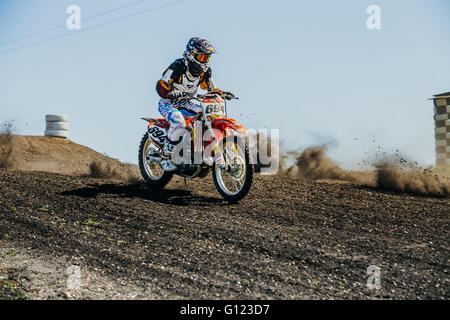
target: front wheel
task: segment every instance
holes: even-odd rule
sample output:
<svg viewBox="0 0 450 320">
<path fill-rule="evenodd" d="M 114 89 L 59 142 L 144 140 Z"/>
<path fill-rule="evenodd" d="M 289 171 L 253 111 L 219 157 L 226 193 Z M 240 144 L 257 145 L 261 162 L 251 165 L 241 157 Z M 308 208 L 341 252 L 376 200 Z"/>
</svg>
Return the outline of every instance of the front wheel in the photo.
<svg viewBox="0 0 450 320">
<path fill-rule="evenodd" d="M 245 197 L 251 188 L 253 177 L 253 165 L 250 164 L 249 153 L 248 148 L 243 139 L 235 136 L 228 136 L 224 142 L 222 148 L 223 161 L 215 161 L 213 168 L 213 177 L 216 188 L 225 199 L 232 202 L 238 201 Z"/>
<path fill-rule="evenodd" d="M 149 138 L 147 132 L 142 139 L 140 144 L 139 151 L 139 166 L 141 174 L 147 184 L 150 188 L 157 189 L 161 189 L 165 187 L 170 181 L 173 175 L 169 172 L 165 172 L 159 165 L 158 163 L 150 161 L 150 155 L 154 154 L 159 155 L 159 149 Z"/>
</svg>

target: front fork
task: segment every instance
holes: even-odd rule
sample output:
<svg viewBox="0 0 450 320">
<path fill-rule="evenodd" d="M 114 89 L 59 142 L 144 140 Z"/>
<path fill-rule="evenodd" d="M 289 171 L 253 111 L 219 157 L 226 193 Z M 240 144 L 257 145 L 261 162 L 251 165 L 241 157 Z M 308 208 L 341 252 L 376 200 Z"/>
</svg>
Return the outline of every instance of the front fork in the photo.
<svg viewBox="0 0 450 320">
<path fill-rule="evenodd" d="M 208 131 L 210 135 L 210 138 L 213 144 L 213 151 L 214 157 L 216 162 L 223 167 L 225 164 L 225 160 L 223 155 L 223 151 L 221 147 L 219 142 L 214 133 L 214 128 L 213 130 L 211 122 L 206 116 L 206 111 L 203 103 L 201 103 L 203 121 L 204 121 L 207 127 Z"/>
</svg>

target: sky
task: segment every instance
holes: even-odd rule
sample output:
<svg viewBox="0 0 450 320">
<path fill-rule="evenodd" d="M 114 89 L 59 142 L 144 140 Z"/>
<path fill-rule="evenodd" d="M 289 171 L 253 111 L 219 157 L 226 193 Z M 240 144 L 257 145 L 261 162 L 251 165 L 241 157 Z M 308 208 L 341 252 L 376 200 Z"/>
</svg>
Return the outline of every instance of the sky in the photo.
<svg viewBox="0 0 450 320">
<path fill-rule="evenodd" d="M 139 117 L 158 116 L 155 84 L 167 66 L 182 54 L 189 39 L 194 36 L 204 37 L 212 42 L 218 52 L 212 59 L 213 76 L 219 88 L 233 92 L 241 99 L 228 104 L 229 116 L 241 121 L 247 128 L 280 129 L 281 146 L 283 150 L 301 150 L 309 146 L 328 145 L 327 154 L 340 165 L 347 168 L 357 168 L 358 163 L 380 150 L 391 152 L 398 150 L 407 157 L 425 166 L 434 164 L 434 125 L 432 95 L 450 91 L 450 0 L 344 0 L 276 0 L 226 0 L 146 0 L 0 0 L 0 121 L 13 121 L 18 134 L 43 136 L 46 113 L 66 113 L 70 119 L 70 139 L 125 162 L 137 163 L 138 144 L 146 129 L 146 123 Z M 68 15 L 66 11 L 69 5 L 79 5 L 83 22 L 81 31 L 68 30 L 65 26 Z M 366 23 L 370 15 L 365 12 L 370 5 L 377 5 L 381 11 L 381 30 L 368 30 Z"/>
</svg>

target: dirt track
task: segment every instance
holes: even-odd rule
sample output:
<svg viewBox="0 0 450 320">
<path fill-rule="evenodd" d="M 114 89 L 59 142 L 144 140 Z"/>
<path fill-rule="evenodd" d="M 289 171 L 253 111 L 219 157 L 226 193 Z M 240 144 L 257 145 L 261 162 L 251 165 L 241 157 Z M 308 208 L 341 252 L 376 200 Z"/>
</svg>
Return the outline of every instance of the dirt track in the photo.
<svg viewBox="0 0 450 320">
<path fill-rule="evenodd" d="M 326 299 L 330 298 L 449 299 L 449 200 L 384 192 L 351 184 L 316 182 L 308 180 L 291 180 L 283 176 L 257 177 L 252 191 L 240 204 L 230 205 L 223 201 L 215 190 L 211 178 L 189 181 L 186 188 L 181 179 L 173 181 L 164 192 L 150 192 L 141 184 L 116 184 L 106 181 L 47 173 L 0 170 L 0 236 L 1 240 L 0 277 L 14 283 L 17 290 L 31 298 L 67 298 L 65 283 L 65 268 L 72 264 L 79 265 L 82 273 L 82 289 L 72 294 L 77 298 L 213 298 Z M 381 269 L 381 290 L 369 290 L 366 286 L 367 276 L 366 271 L 369 265 L 378 265 Z M 51 266 L 41 267 L 39 261 L 45 261 Z"/>
</svg>

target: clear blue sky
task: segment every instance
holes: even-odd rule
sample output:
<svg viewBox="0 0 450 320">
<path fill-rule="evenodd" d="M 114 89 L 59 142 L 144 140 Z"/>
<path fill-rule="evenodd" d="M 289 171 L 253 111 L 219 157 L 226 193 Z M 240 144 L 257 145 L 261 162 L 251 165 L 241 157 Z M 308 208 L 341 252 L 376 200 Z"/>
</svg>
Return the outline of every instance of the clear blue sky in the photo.
<svg viewBox="0 0 450 320">
<path fill-rule="evenodd" d="M 229 113 L 250 128 L 279 128 L 284 149 L 300 149 L 313 144 L 330 143 L 329 155 L 343 166 L 350 167 L 380 147 L 388 151 L 398 149 L 411 158 L 425 165 L 434 163 L 433 104 L 426 99 L 437 93 L 450 91 L 450 0 L 372 0 L 246 1 L 188 0 L 93 29 L 89 27 L 168 3 L 173 0 L 150 0 L 134 6 L 83 22 L 83 31 L 69 36 L 9 52 L 4 52 L 73 32 L 63 28 L 34 37 L 5 45 L 1 43 L 64 24 L 67 18 L 66 9 L 71 4 L 79 5 L 85 18 L 138 0 L 0 0 L 0 120 L 14 119 L 19 134 L 42 135 L 45 127 L 44 115 L 48 113 L 64 113 L 70 116 L 70 139 L 124 161 L 136 163 L 138 143 L 146 127 L 140 116 L 157 116 L 157 97 L 154 87 L 163 70 L 175 59 L 181 56 L 186 43 L 192 35 L 208 38 L 219 52 L 211 62 L 218 87 L 237 93 L 241 100 L 230 104 Z M 382 30 L 371 31 L 366 28 L 366 8 L 373 3 L 381 8 Z"/>
</svg>

